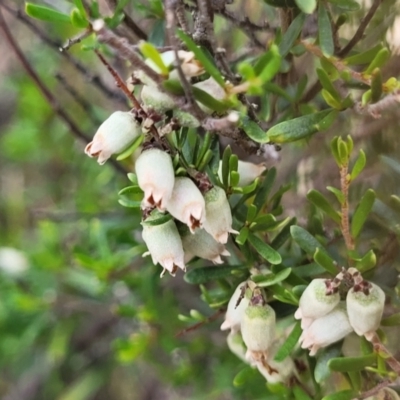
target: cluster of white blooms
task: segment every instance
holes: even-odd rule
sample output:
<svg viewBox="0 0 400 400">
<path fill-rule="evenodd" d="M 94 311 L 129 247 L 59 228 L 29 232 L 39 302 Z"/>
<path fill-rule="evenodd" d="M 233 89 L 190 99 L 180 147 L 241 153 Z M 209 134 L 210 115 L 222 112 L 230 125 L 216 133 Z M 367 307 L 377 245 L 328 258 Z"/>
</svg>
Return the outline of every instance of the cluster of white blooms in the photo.
<svg viewBox="0 0 400 400">
<path fill-rule="evenodd" d="M 334 280 L 314 279 L 307 287 L 300 298 L 299 307 L 295 314 L 295 319 L 301 319 L 301 325 L 303 332 L 300 338 L 301 347 L 310 350 L 310 356 L 315 355 L 319 348 L 325 347 L 342 339 L 352 332 L 370 339 L 379 326 L 383 312 L 385 300 L 385 295 L 382 289 L 375 284 L 363 280 L 359 272 L 352 267 L 348 271 L 340 273 Z M 339 286 L 343 280 L 350 278 L 352 287 L 347 293 L 345 301 L 341 301 L 339 293 Z"/>
<path fill-rule="evenodd" d="M 293 360 L 289 357 L 279 362 L 274 360 L 277 351 L 282 343 L 282 341 L 277 339 L 276 328 L 276 318 L 274 310 L 265 302 L 262 292 L 251 280 L 240 283 L 229 302 L 224 322 L 221 326 L 221 330 L 231 329 L 227 339 L 228 346 L 232 352 L 245 362 L 257 368 L 267 381 L 271 383 L 286 382 L 295 372 Z"/>
</svg>

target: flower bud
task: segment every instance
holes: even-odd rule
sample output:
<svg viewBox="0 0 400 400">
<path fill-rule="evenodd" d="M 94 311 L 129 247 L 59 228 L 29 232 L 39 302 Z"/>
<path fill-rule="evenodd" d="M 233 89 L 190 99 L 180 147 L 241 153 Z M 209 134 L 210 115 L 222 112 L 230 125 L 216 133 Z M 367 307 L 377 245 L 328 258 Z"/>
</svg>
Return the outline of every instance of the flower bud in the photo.
<svg viewBox="0 0 400 400">
<path fill-rule="evenodd" d="M 85 151 L 86 154 L 91 157 L 98 157 L 98 163 L 102 165 L 114 154 L 120 153 L 126 149 L 135 139 L 141 135 L 141 128 L 133 115 L 129 112 L 116 111 L 100 125 L 92 141 L 86 146 Z"/>
<path fill-rule="evenodd" d="M 346 311 L 341 306 L 337 306 L 333 311 L 321 317 L 314 320 L 308 328 L 304 330 L 299 340 L 303 349 L 310 349 L 310 356 L 314 356 L 319 348 L 325 347 L 342 339 L 352 332 L 353 330 L 350 324 Z"/>
<path fill-rule="evenodd" d="M 302 294 L 299 303 L 299 307 L 293 316 L 297 319 L 301 319 L 301 327 L 304 329 L 308 328 L 314 320 L 327 314 L 336 307 L 340 300 L 339 292 L 337 293 L 326 295 L 327 289 L 325 282 L 325 279 L 313 279 Z"/>
<path fill-rule="evenodd" d="M 276 341 L 271 347 L 268 353 L 267 359 L 262 361 L 258 361 L 256 364 L 258 370 L 265 378 L 268 382 L 273 384 L 283 382 L 281 383 L 286 383 L 289 378 L 295 373 L 295 366 L 293 361 L 291 357 L 286 357 L 283 361 L 279 362 L 274 360 L 277 352 L 282 344 L 282 341 Z"/>
<path fill-rule="evenodd" d="M 160 218 L 160 213 L 153 211 L 149 217 L 144 221 L 142 223 L 143 229 L 142 236 L 149 250 L 144 256 L 150 254 L 155 265 L 159 263 L 164 269 L 161 275 L 162 277 L 167 269 L 173 277 L 174 277 L 178 267 L 184 271 L 186 270 L 184 259 L 184 253 L 180 236 L 174 221 L 171 219 L 164 223 L 157 225 L 151 225 L 153 220 Z"/>
<path fill-rule="evenodd" d="M 228 304 L 227 311 L 225 315 L 225 320 L 221 326 L 221 330 L 231 329 L 232 332 L 239 332 L 241 324 L 245 311 L 248 306 L 251 296 L 251 292 L 255 285 L 252 281 L 244 281 L 238 285 L 233 294 Z"/>
<path fill-rule="evenodd" d="M 239 181 L 237 186 L 241 187 L 246 186 L 250 184 L 259 176 L 264 172 L 266 168 L 265 164 L 261 163 L 262 164 L 256 164 L 239 160 L 238 165 Z M 222 183 L 222 161 L 220 161 L 219 166 L 218 175 Z"/>
<path fill-rule="evenodd" d="M 384 309 L 385 295 L 382 289 L 378 286 L 376 284 L 370 283 L 371 287 L 367 291 L 368 295 L 361 291 L 355 291 L 353 287 L 348 293 L 346 299 L 347 311 L 351 325 L 356 333 L 360 336 L 365 335 L 367 338 L 378 329 Z"/>
<path fill-rule="evenodd" d="M 135 168 L 139 186 L 144 192 L 144 198 L 142 204 L 142 208 L 152 207 L 156 206 L 161 211 L 165 211 L 167 203 L 171 197 L 175 181 L 174 170 L 171 158 L 165 151 L 153 148 L 148 150 L 143 151 L 135 163 Z"/>
<path fill-rule="evenodd" d="M 242 338 L 240 332 L 237 332 L 231 331 L 227 337 L 227 343 L 230 350 L 235 355 L 244 362 L 248 364 L 248 360 L 246 358 L 246 348 L 245 346 Z"/>
<path fill-rule="evenodd" d="M 173 115 L 174 117 L 177 121 L 180 126 L 185 127 L 192 128 L 196 128 L 200 126 L 200 123 L 198 119 L 191 114 L 186 111 L 179 109 L 175 109 Z"/>
<path fill-rule="evenodd" d="M 24 253 L 14 248 L 10 247 L 0 247 L 0 269 L 7 274 L 15 277 L 21 275 L 29 268 L 29 264 L 27 259 Z"/>
<path fill-rule="evenodd" d="M 150 108 L 154 110 L 160 114 L 162 114 L 175 107 L 175 103 L 173 99 L 167 94 L 162 92 L 155 86 L 143 85 L 141 92 L 141 99 L 147 111 Z"/>
<path fill-rule="evenodd" d="M 225 246 L 215 241 L 212 236 L 203 229 L 197 229 L 192 235 L 189 231 L 182 236 L 182 240 L 183 246 L 185 253 L 185 260 L 190 259 L 194 256 L 211 261 L 215 264 L 222 264 L 223 262 L 220 256 L 230 256 L 229 250 L 226 250 Z"/>
<path fill-rule="evenodd" d="M 224 190 L 219 187 L 215 186 L 204 195 L 206 208 L 206 218 L 204 222 L 203 227 L 207 232 L 211 234 L 216 241 L 223 244 L 227 243 L 229 233 L 239 233 L 232 229 L 232 216 L 230 206 Z"/>
<path fill-rule="evenodd" d="M 245 310 L 241 323 L 241 329 L 243 340 L 246 345 L 251 358 L 256 362 L 260 360 L 264 359 L 270 347 L 275 339 L 275 333 L 276 318 L 274 310 L 267 304 L 264 301 L 261 294 L 256 294 L 255 290 L 248 306 Z"/>
<path fill-rule="evenodd" d="M 205 201 L 200 191 L 190 178 L 184 177 L 176 177 L 172 193 L 172 194 L 166 205 L 167 210 L 173 217 L 187 225 L 192 233 L 194 233 L 195 229 L 201 227 L 205 218 Z"/>
</svg>

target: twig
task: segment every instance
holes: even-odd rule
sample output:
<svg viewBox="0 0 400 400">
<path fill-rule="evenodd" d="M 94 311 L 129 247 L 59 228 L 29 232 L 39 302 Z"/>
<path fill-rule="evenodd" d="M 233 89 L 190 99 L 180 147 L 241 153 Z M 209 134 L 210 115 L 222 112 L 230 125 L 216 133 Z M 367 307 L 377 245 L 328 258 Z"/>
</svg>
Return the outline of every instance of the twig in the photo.
<svg viewBox="0 0 400 400">
<path fill-rule="evenodd" d="M 178 332 L 175 336 L 175 337 L 179 337 L 184 335 L 195 330 L 196 330 L 202 326 L 207 323 L 213 322 L 215 320 L 219 318 L 219 316 L 223 314 L 226 310 L 227 309 L 223 308 L 221 309 L 220 309 L 209 317 L 202 321 L 182 330 Z"/>
<path fill-rule="evenodd" d="M 394 358 L 394 357 L 387 348 L 383 345 L 378 336 L 376 333 L 373 333 L 372 337 L 367 339 L 373 344 L 374 350 L 375 352 L 379 353 L 384 354 L 384 360 L 397 375 L 400 376 L 400 362 Z"/>
<path fill-rule="evenodd" d="M 124 17 L 123 22 L 138 38 L 143 40 L 147 40 L 147 35 L 136 23 L 124 10 L 123 13 Z M 115 8 L 118 5 L 117 0 L 107 0 L 107 2 L 112 4 Z"/>
<path fill-rule="evenodd" d="M 117 92 L 110 90 L 102 80 L 97 75 L 93 75 L 88 72 L 89 70 L 77 60 L 69 53 L 64 51 L 63 53 L 59 51 L 62 46 L 62 44 L 54 40 L 49 37 L 43 32 L 20 10 L 16 10 L 4 4 L 1 4 L 5 9 L 20 21 L 39 37 L 45 43 L 55 50 L 70 63 L 90 82 L 108 98 L 114 98 L 121 102 L 125 103 L 125 98 Z"/>
<path fill-rule="evenodd" d="M 86 136 L 75 123 L 60 105 L 57 100 L 43 82 L 39 76 L 30 64 L 17 44 L 8 28 L 0 8 L 0 27 L 4 34 L 8 42 L 26 71 L 31 78 L 42 93 L 45 98 L 54 111 L 66 124 L 74 135 L 86 143 L 88 143 L 91 139 Z M 120 172 L 125 175 L 128 172 L 119 163 L 112 159 L 112 165 Z"/>
<path fill-rule="evenodd" d="M 368 114 L 375 118 L 381 118 L 381 112 L 396 105 L 397 106 L 400 102 L 400 90 L 396 90 L 396 91 L 388 95 L 374 104 L 369 104 L 363 107 L 359 102 L 354 108 L 357 112 L 361 114 Z"/>
<path fill-rule="evenodd" d="M 389 380 L 384 380 L 378 384 L 373 388 L 367 391 L 366 391 L 359 395 L 355 398 L 352 400 L 360 400 L 368 398 L 376 394 L 380 391 L 386 387 L 390 385 L 391 381 Z"/>
<path fill-rule="evenodd" d="M 340 165 L 340 178 L 341 190 L 343 194 L 344 199 L 341 205 L 341 229 L 345 242 L 346 246 L 349 251 L 354 250 L 354 241 L 352 236 L 351 236 L 349 224 L 349 214 L 348 193 L 349 189 L 348 168 L 348 163 Z"/>
<path fill-rule="evenodd" d="M 61 47 L 60 50 L 61 52 L 69 50 L 72 46 L 79 43 L 84 39 L 90 35 L 92 34 L 92 27 L 90 24 L 89 27 L 74 37 L 67 40 L 66 44 Z"/>
<path fill-rule="evenodd" d="M 340 50 L 337 54 L 338 56 L 343 57 L 347 55 L 353 48 L 362 38 L 367 27 L 383 0 L 374 0 L 374 1 L 367 14 L 363 19 L 360 24 L 356 32 L 352 38 L 344 48 Z"/>
</svg>

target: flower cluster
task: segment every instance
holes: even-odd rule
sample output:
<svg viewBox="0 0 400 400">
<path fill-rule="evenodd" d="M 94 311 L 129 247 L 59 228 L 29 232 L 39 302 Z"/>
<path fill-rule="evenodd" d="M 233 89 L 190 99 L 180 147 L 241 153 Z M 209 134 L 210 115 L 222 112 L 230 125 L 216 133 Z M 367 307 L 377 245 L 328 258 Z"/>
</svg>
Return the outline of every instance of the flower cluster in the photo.
<svg viewBox="0 0 400 400">
<path fill-rule="evenodd" d="M 379 326 L 383 312 L 385 299 L 385 294 L 379 286 L 363 280 L 359 272 L 352 267 L 347 271 L 343 271 L 333 280 L 315 279 L 310 283 L 301 296 L 298 309 L 295 314 L 295 319 L 301 319 L 301 325 L 303 332 L 300 338 L 301 347 L 310 350 L 310 356 L 315 355 L 319 348 L 325 347 L 342 339 L 352 332 L 370 339 Z M 351 286 L 346 295 L 345 301 L 341 301 L 341 297 L 339 293 L 339 287 L 344 281 L 348 285 L 341 285 L 349 287 L 348 282 Z"/>
<path fill-rule="evenodd" d="M 232 216 L 230 206 L 224 190 L 218 187 L 211 187 L 203 194 L 192 180 L 188 177 L 175 177 L 171 156 L 162 150 L 155 148 L 151 148 L 143 151 L 136 161 L 135 167 L 138 184 L 144 193 L 142 208 L 148 216 L 143 220 L 143 238 L 148 248 L 154 263 L 158 263 L 173 276 L 178 268 L 185 270 L 185 263 L 195 256 L 210 260 L 215 263 L 222 263 L 221 256 L 230 256 L 224 245 L 228 242 L 229 233 L 237 233 L 232 228 Z M 167 212 L 167 221 L 162 220 L 162 215 Z M 182 227 L 178 230 L 177 223 Z M 161 219 L 161 223 L 155 222 Z"/>
<path fill-rule="evenodd" d="M 277 339 L 276 328 L 276 318 L 274 310 L 265 302 L 261 289 L 257 287 L 250 279 L 239 284 L 229 302 L 224 322 L 221 326 L 221 330 L 232 329 L 227 339 L 228 346 L 232 352 L 245 362 L 257 368 L 267 381 L 271 383 L 286 382 L 295 372 L 293 360 L 289 357 L 279 362 L 274 360 L 277 352 L 282 342 Z"/>
</svg>

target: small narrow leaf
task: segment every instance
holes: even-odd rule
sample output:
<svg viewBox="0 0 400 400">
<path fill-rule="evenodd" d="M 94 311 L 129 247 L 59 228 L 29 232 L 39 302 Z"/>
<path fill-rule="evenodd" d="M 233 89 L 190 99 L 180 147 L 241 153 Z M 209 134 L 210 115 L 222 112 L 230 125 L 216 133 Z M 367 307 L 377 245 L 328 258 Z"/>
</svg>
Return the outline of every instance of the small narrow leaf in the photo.
<svg viewBox="0 0 400 400">
<path fill-rule="evenodd" d="M 195 54 L 196 58 L 203 66 L 206 71 L 216 80 L 219 85 L 223 88 L 225 87 L 225 83 L 223 78 L 219 70 L 210 60 L 204 53 L 187 34 L 180 30 L 177 31 L 177 36 L 185 43 L 189 50 Z"/>
<path fill-rule="evenodd" d="M 263 180 L 261 185 L 258 189 L 255 197 L 253 203 L 257 208 L 260 211 L 267 202 L 267 199 L 270 192 L 275 181 L 276 175 L 276 169 L 274 168 L 270 168 L 272 169 L 269 169 L 265 176 L 264 180 Z"/>
<path fill-rule="evenodd" d="M 285 341 L 285 342 L 279 349 L 276 354 L 274 360 L 278 362 L 279 362 L 283 361 L 286 357 L 290 355 L 294 348 L 297 344 L 302 332 L 301 326 L 300 325 L 300 321 L 297 321 L 292 330 Z"/>
<path fill-rule="evenodd" d="M 281 58 L 278 47 L 274 44 L 272 44 L 269 50 L 259 63 L 256 64 L 255 68 L 260 66 L 261 62 L 264 66 L 258 74 L 258 78 L 262 84 L 270 81 L 279 71 L 281 64 Z"/>
<path fill-rule="evenodd" d="M 372 189 L 368 189 L 362 198 L 354 213 L 351 223 L 351 233 L 354 238 L 358 236 L 372 208 L 376 197 L 375 193 Z"/>
<path fill-rule="evenodd" d="M 230 146 L 228 145 L 225 149 L 223 153 L 222 160 L 222 182 L 225 187 L 229 187 L 229 161 L 232 154 L 232 152 Z"/>
<path fill-rule="evenodd" d="M 247 240 L 249 233 L 249 228 L 246 226 L 240 230 L 238 237 L 237 235 L 235 239 L 236 243 L 237 243 L 241 245 L 245 244 L 245 243 Z"/>
<path fill-rule="evenodd" d="M 374 68 L 376 69 L 372 72 L 371 83 L 371 101 L 372 103 L 376 103 L 381 97 L 383 91 L 382 84 L 382 74 L 380 69 L 378 68 Z"/>
<path fill-rule="evenodd" d="M 383 319 L 382 318 L 381 325 L 384 326 L 395 326 L 400 325 L 400 313 L 395 313 L 397 314 L 392 314 L 392 315 Z"/>
<path fill-rule="evenodd" d="M 289 239 L 290 235 L 290 227 L 294 224 L 296 223 L 296 218 L 291 218 L 287 223 L 273 240 L 271 244 L 272 248 L 278 249 Z"/>
<path fill-rule="evenodd" d="M 295 386 L 292 388 L 295 399 L 296 400 L 312 400 L 312 398 L 299 386 Z"/>
<path fill-rule="evenodd" d="M 336 344 L 327 348 L 321 349 L 320 353 L 317 359 L 316 364 L 314 371 L 314 377 L 317 383 L 319 384 L 323 383 L 326 379 L 332 375 L 332 372 L 328 366 L 328 363 L 332 358 L 341 356 L 341 345 Z"/>
<path fill-rule="evenodd" d="M 357 394 L 355 391 L 351 390 L 342 390 L 344 391 L 339 391 L 335 392 L 323 397 L 322 400 L 353 400 Z"/>
<path fill-rule="evenodd" d="M 333 209 L 333 208 L 330 201 L 329 201 L 318 191 L 313 189 L 308 192 L 307 196 L 308 200 L 327 214 L 334 221 L 339 224 L 341 223 L 341 218 L 340 213 Z"/>
<path fill-rule="evenodd" d="M 164 63 L 160 54 L 156 48 L 150 43 L 143 41 L 139 43 L 139 48 L 141 52 L 144 56 L 152 61 L 159 69 L 161 74 L 167 76 L 169 75 L 169 71 L 165 64 Z"/>
<path fill-rule="evenodd" d="M 334 46 L 332 30 L 331 21 L 326 7 L 323 2 L 320 2 L 318 9 L 318 32 L 319 44 L 323 54 L 327 57 L 333 55 L 334 51 Z"/>
<path fill-rule="evenodd" d="M 258 143 L 268 143 L 269 139 L 265 131 L 262 129 L 260 127 L 256 122 L 252 120 L 246 115 L 240 119 L 239 126 L 240 127 L 244 130 L 248 137 Z"/>
<path fill-rule="evenodd" d="M 366 157 L 365 153 L 361 148 L 359 154 L 359 155 L 355 163 L 351 172 L 350 179 L 353 180 L 357 178 L 364 168 L 366 164 Z"/>
<path fill-rule="evenodd" d="M 235 387 L 239 387 L 244 385 L 245 384 L 255 376 L 256 372 L 252 367 L 247 366 L 247 367 L 243 369 L 238 373 L 236 375 L 233 380 L 233 384 Z"/>
<path fill-rule="evenodd" d="M 382 48 L 376 55 L 364 73 L 366 74 L 370 74 L 376 69 L 374 68 L 379 68 L 383 66 L 388 60 L 390 57 L 390 51 L 386 48 Z"/>
<path fill-rule="evenodd" d="M 322 247 L 320 243 L 307 231 L 303 228 L 296 225 L 292 225 L 290 230 L 292 237 L 295 241 L 306 253 L 313 256 L 317 248 L 319 248 L 323 251 L 326 251 Z"/>
<path fill-rule="evenodd" d="M 346 11 L 356 11 L 360 9 L 360 5 L 357 1 L 353 0 L 329 0 L 327 1 L 335 5 Z"/>
<path fill-rule="evenodd" d="M 335 262 L 334 261 L 327 253 L 319 248 L 318 247 L 315 251 L 314 256 L 314 261 L 319 265 L 332 274 L 335 275 L 338 273 L 338 269 Z"/>
<path fill-rule="evenodd" d="M 358 53 L 352 56 L 350 56 L 344 59 L 344 62 L 349 65 L 354 65 L 371 63 L 374 58 L 376 55 L 383 47 L 382 42 L 372 48 L 360 53 Z"/>
<path fill-rule="evenodd" d="M 371 248 L 364 256 L 361 260 L 357 262 L 355 267 L 362 273 L 368 271 L 374 267 L 375 267 L 377 259 L 375 254 L 373 250 Z"/>
<path fill-rule="evenodd" d="M 338 189 L 330 186 L 327 186 L 327 190 L 328 190 L 333 193 L 336 197 L 340 204 L 343 204 L 345 200 L 343 193 Z"/>
<path fill-rule="evenodd" d="M 331 78 L 330 78 L 325 70 L 321 68 L 317 68 L 317 74 L 320 81 L 324 89 L 330 93 L 334 98 L 337 102 L 341 103 L 341 97 L 332 83 Z"/>
<path fill-rule="evenodd" d="M 284 268 L 284 269 L 275 274 L 263 275 L 254 276 L 253 279 L 256 284 L 260 287 L 267 287 L 275 285 L 287 279 L 291 273 L 291 268 Z"/>
<path fill-rule="evenodd" d="M 311 14 L 315 11 L 317 3 L 316 4 L 316 0 L 295 0 L 296 3 L 300 10 L 307 14 Z"/>
<path fill-rule="evenodd" d="M 60 12 L 51 8 L 34 4 L 27 2 L 25 5 L 25 11 L 27 15 L 34 18 L 46 21 L 52 22 L 71 23 L 71 20 L 69 15 Z"/>
<path fill-rule="evenodd" d="M 206 283 L 210 281 L 214 281 L 232 276 L 233 271 L 243 270 L 243 271 L 247 268 L 243 266 L 215 266 L 210 267 L 202 267 L 190 270 L 184 275 L 184 280 L 188 283 L 197 285 Z"/>
<path fill-rule="evenodd" d="M 363 370 L 366 366 L 371 366 L 376 363 L 377 356 L 375 353 L 371 353 L 371 354 L 363 356 L 355 357 L 344 357 L 332 358 L 328 363 L 329 368 L 334 371 L 340 372 L 357 371 Z"/>
<path fill-rule="evenodd" d="M 333 111 L 330 109 L 303 116 L 279 123 L 268 130 L 266 134 L 269 140 L 276 143 L 283 143 L 295 141 L 305 138 L 319 131 L 320 130 L 318 124 Z"/>
<path fill-rule="evenodd" d="M 288 54 L 299 35 L 302 30 L 306 18 L 306 14 L 300 13 L 292 22 L 282 38 L 282 40 L 279 46 L 280 54 L 283 58 Z"/>
<path fill-rule="evenodd" d="M 280 264 L 282 261 L 281 255 L 275 250 L 270 246 L 262 240 L 253 234 L 249 232 L 248 240 L 251 244 L 262 257 L 267 261 L 272 264 Z"/>
</svg>

